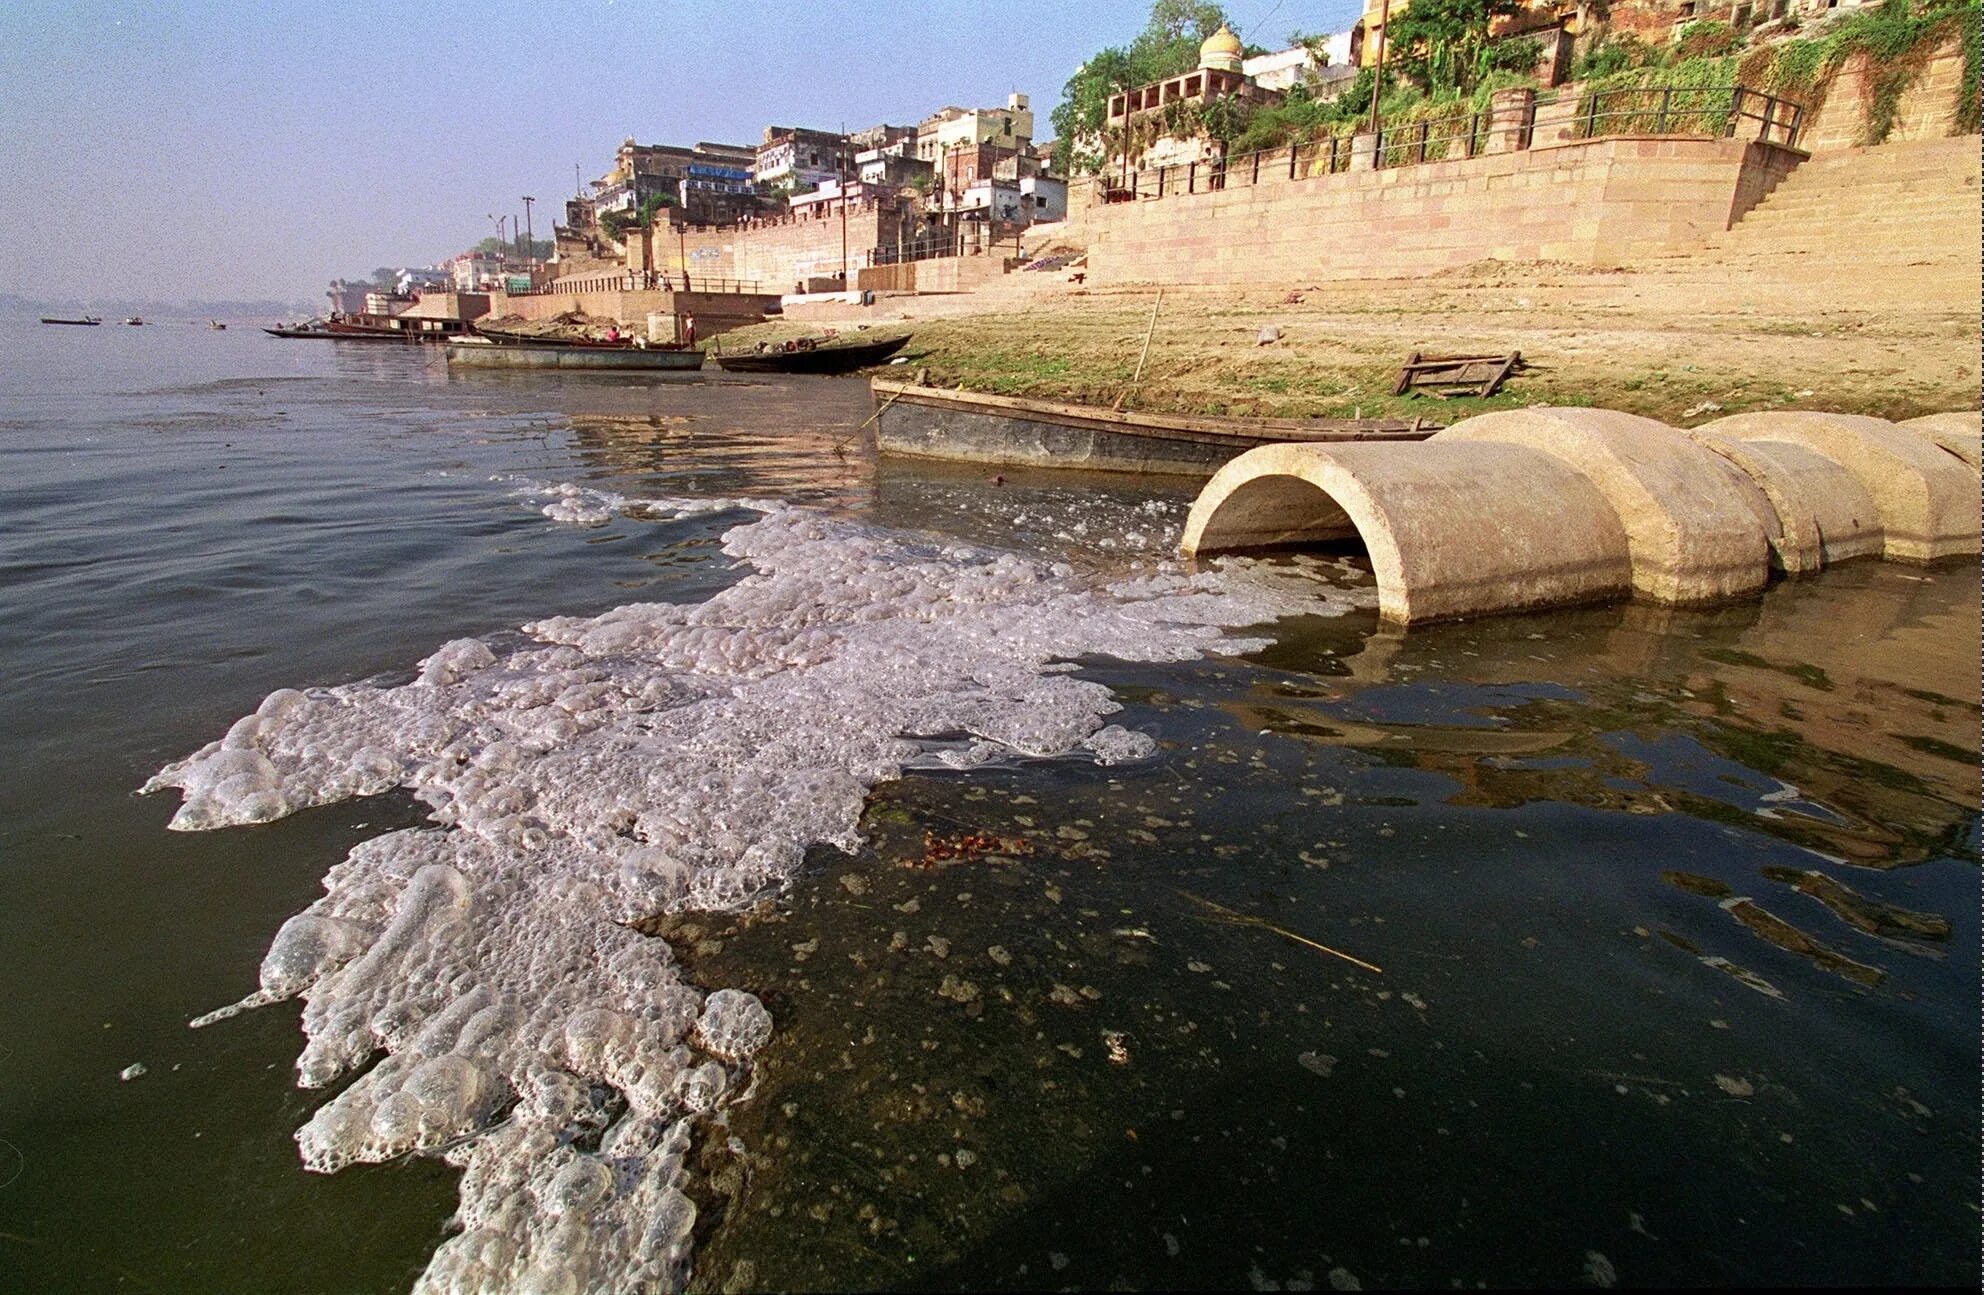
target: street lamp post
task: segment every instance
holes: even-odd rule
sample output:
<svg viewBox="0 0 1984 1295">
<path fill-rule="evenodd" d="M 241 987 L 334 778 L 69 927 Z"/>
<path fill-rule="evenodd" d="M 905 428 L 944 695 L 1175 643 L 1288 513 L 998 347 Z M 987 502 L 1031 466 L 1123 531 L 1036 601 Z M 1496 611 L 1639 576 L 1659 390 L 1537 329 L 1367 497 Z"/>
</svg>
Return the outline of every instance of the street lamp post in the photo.
<svg viewBox="0 0 1984 1295">
<path fill-rule="evenodd" d="M 535 200 L 533 196 L 525 195 L 521 198 L 525 206 L 527 260 L 532 267 L 536 265 L 534 230 L 532 222 L 532 205 Z"/>
</svg>

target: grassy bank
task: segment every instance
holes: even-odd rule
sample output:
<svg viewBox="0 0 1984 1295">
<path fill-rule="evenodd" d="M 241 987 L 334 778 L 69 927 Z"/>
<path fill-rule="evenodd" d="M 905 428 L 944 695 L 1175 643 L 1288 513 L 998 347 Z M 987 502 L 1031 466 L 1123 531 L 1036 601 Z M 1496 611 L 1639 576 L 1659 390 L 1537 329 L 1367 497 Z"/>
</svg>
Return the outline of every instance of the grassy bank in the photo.
<svg viewBox="0 0 1984 1295">
<path fill-rule="evenodd" d="M 916 330 L 902 369 L 926 368 L 933 383 L 996 393 L 1178 412 L 1278 416 L 1421 415 L 1444 423 L 1486 410 L 1545 404 L 1603 406 L 1690 426 L 1725 413 L 1774 408 L 1824 408 L 1898 418 L 1977 405 L 1978 342 L 1975 312 L 1907 310 L 1841 293 L 1808 299 L 1757 294 L 1709 303 L 1700 288 L 1644 274 L 1606 273 L 1561 266 L 1505 265 L 1408 282 L 1336 284 L 1300 289 L 1298 303 L 1284 290 L 1166 289 L 1141 381 L 1133 381 L 1156 290 L 1058 290 L 1033 298 L 904 299 L 898 319 L 877 319 L 871 331 Z M 1391 396 L 1399 365 L 1411 354 L 1502 354 L 1517 348 L 1533 366 L 1487 400 Z M 725 336 L 725 347 L 822 330 L 822 326 L 779 322 Z M 1279 340 L 1258 344 L 1263 328 L 1279 329 Z"/>
</svg>

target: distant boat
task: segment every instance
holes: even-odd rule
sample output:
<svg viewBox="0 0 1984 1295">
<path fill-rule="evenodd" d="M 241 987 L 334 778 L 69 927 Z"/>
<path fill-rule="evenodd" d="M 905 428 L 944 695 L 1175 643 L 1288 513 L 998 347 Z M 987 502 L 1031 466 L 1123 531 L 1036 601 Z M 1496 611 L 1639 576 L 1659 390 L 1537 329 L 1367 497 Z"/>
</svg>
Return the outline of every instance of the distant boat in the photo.
<svg viewBox="0 0 1984 1295">
<path fill-rule="evenodd" d="M 44 324 L 57 325 L 87 326 L 99 326 L 102 322 L 101 317 L 89 316 L 78 318 L 40 317 L 40 322 Z"/>
<path fill-rule="evenodd" d="M 218 320 L 209 320 L 208 329 L 215 331 L 225 331 L 228 325 Z"/>
<path fill-rule="evenodd" d="M 911 335 L 906 334 L 881 341 L 821 344 L 808 338 L 783 345 L 766 345 L 766 349 L 713 355 L 715 362 L 727 372 L 766 373 L 843 374 L 880 363 L 907 344 Z"/>
<path fill-rule="evenodd" d="M 140 317 L 134 316 L 123 321 L 124 325 L 135 326 L 142 326 L 145 322 Z"/>
</svg>

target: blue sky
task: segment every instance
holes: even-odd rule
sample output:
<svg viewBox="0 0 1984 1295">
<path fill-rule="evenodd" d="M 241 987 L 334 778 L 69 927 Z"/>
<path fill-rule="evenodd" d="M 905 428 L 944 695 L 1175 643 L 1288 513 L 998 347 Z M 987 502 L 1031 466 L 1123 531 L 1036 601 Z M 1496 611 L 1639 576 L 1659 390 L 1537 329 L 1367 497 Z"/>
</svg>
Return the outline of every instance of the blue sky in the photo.
<svg viewBox="0 0 1984 1295">
<path fill-rule="evenodd" d="M 1095 48 L 1127 42 L 1144 24 L 1149 0 L 896 0 L 889 4 L 818 0 L 586 0 L 318 3 L 278 0 L 143 4 L 125 0 L 7 0 L 0 14 L 0 289 L 31 296 L 316 297 L 326 279 L 385 264 L 429 264 L 495 232 L 487 214 L 521 213 L 520 194 L 538 197 L 534 226 L 542 237 L 572 190 L 575 161 L 589 179 L 605 170 L 619 140 L 755 142 L 766 123 L 856 128 L 881 122 L 911 123 L 944 104 L 996 105 L 1013 89 L 1030 95 L 1042 125 L 1070 72 Z M 1344 30 L 1360 10 L 1359 0 L 1232 0 L 1226 8 L 1248 40 L 1277 48 L 1290 30 Z"/>
</svg>

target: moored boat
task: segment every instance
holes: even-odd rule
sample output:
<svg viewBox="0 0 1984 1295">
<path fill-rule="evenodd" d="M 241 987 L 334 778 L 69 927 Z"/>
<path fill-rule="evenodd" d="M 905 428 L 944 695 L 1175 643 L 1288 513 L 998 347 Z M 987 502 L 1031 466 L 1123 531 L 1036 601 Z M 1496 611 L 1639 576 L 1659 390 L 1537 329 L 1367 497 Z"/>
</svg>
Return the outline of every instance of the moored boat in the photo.
<svg viewBox="0 0 1984 1295">
<path fill-rule="evenodd" d="M 141 317 L 133 316 L 123 321 L 124 324 L 130 326 L 142 326 L 145 322 Z"/>
<path fill-rule="evenodd" d="M 103 323 L 100 317 L 86 315 L 79 318 L 49 317 L 40 317 L 40 323 L 51 325 L 91 326 L 99 326 Z"/>
<path fill-rule="evenodd" d="M 1131 412 L 875 380 L 871 381 L 878 449 L 887 454 L 991 464 L 1208 477 L 1232 457 L 1260 445 L 1283 442 L 1366 441 L 1412 442 L 1426 439 L 1440 427 L 1419 419 L 1319 419 L 1215 417 Z"/>
<path fill-rule="evenodd" d="M 725 372 L 768 373 L 842 374 L 880 363 L 907 344 L 911 335 L 904 335 L 873 342 L 840 343 L 831 341 L 822 343 L 809 339 L 778 345 L 760 343 L 761 349 L 731 353 L 716 353 L 712 357 Z"/>
<path fill-rule="evenodd" d="M 478 368 L 517 368 L 629 372 L 652 371 L 697 371 L 703 366 L 703 353 L 691 349 L 545 341 L 498 341 L 486 338 L 451 338 L 446 345 L 446 359 L 451 366 Z"/>
<path fill-rule="evenodd" d="M 289 339 L 320 339 L 368 342 L 403 342 L 407 340 L 402 335 L 391 333 L 358 332 L 334 330 L 320 321 L 311 321 L 301 325 L 271 328 L 264 327 L 262 331 L 274 337 Z"/>
</svg>

